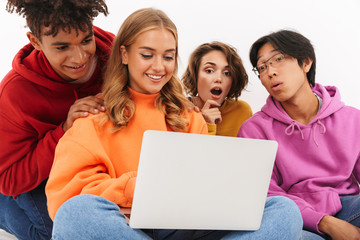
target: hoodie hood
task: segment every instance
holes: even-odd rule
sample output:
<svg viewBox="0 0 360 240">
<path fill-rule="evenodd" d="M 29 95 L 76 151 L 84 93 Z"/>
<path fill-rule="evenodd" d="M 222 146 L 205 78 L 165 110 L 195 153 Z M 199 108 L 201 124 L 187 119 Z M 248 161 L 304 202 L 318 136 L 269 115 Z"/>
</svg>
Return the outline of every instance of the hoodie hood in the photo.
<svg viewBox="0 0 360 240">
<path fill-rule="evenodd" d="M 325 118 L 339 110 L 345 105 L 341 100 L 340 94 L 338 90 L 335 86 L 327 86 L 325 87 L 319 84 L 315 84 L 315 85 L 312 89 L 313 92 L 320 97 L 323 101 L 321 108 L 315 118 L 308 124 L 312 124 L 318 120 Z M 267 99 L 266 104 L 262 107 L 261 111 L 267 115 L 285 124 L 290 124 L 295 121 L 290 118 L 281 105 L 277 100 L 270 96 Z M 300 126 L 304 124 L 298 123 Z"/>
<path fill-rule="evenodd" d="M 43 87 L 47 88 L 52 91 L 63 91 L 69 89 L 76 89 L 78 84 L 69 84 L 58 75 L 55 72 L 52 68 L 42 51 L 37 50 L 29 43 L 22 48 L 16 55 L 13 61 L 12 66 L 14 71 L 21 76 L 26 79 L 34 83 Z M 96 54 L 98 57 L 98 67 L 104 66 L 110 52 L 111 48 L 112 40 L 114 35 L 99 28 L 94 26 L 93 27 L 96 45 Z M 92 80 L 90 78 L 89 82 Z"/>
<path fill-rule="evenodd" d="M 302 130 L 307 127 L 311 127 L 314 128 L 314 132 L 313 139 L 317 146 L 316 136 L 317 132 L 323 135 L 326 131 L 326 128 L 322 120 L 328 117 L 332 114 L 338 111 L 345 106 L 341 99 L 340 94 L 338 90 L 335 86 L 327 86 L 325 87 L 319 84 L 315 84 L 315 85 L 311 90 L 322 99 L 322 104 L 321 108 L 313 120 L 307 125 L 298 122 L 290 118 L 281 105 L 279 101 L 270 96 L 266 99 L 268 100 L 261 110 L 264 113 L 270 117 L 288 126 L 285 130 L 285 135 L 292 135 L 297 129 L 300 133 L 303 140 L 304 136 Z"/>
</svg>

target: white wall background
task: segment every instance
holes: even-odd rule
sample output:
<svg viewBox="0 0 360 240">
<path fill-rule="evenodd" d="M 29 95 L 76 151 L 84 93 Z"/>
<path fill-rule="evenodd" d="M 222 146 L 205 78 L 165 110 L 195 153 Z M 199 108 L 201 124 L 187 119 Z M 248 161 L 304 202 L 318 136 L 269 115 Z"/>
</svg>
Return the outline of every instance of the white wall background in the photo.
<svg viewBox="0 0 360 240">
<path fill-rule="evenodd" d="M 189 55 L 199 44 L 215 40 L 222 41 L 235 47 L 242 58 L 249 77 L 249 84 L 247 90 L 240 97 L 252 106 L 254 112 L 260 110 L 268 94 L 252 71 L 248 55 L 251 44 L 260 37 L 271 32 L 284 28 L 298 31 L 310 39 L 314 45 L 317 56 L 317 74 L 316 81 L 325 85 L 335 85 L 340 89 L 343 101 L 347 104 L 360 109 L 360 8 L 360 0 L 273 0 L 217 0 L 183 0 L 179 1 L 167 0 L 131 0 L 126 1 L 118 0 L 106 0 L 110 13 L 108 17 L 100 16 L 96 18 L 94 24 L 116 34 L 123 20 L 135 10 L 145 7 L 154 7 L 165 11 L 177 26 L 179 34 L 179 46 L 180 62 L 179 75 L 181 75 L 186 67 Z M 9 71 L 13 57 L 20 48 L 28 42 L 25 33 L 29 30 L 25 27 L 25 19 L 15 14 L 10 14 L 5 10 L 6 0 L 0 0 L 0 21 L 1 25 L 0 50 L 0 80 Z"/>
</svg>

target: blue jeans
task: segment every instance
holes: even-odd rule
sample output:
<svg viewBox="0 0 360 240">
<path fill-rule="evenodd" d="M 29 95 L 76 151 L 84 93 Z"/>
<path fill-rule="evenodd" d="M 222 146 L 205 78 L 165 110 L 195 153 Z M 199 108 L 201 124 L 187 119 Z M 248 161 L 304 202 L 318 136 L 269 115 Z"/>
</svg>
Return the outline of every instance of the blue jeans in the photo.
<svg viewBox="0 0 360 240">
<path fill-rule="evenodd" d="M 342 206 L 342 208 L 334 217 L 344 220 L 358 227 L 360 227 L 360 195 L 357 195 L 353 196 L 347 196 L 340 198 Z M 303 239 L 306 240 L 316 240 L 331 239 L 330 237 L 324 236 L 319 235 L 319 234 L 304 230 L 303 231 Z"/>
<path fill-rule="evenodd" d="M 45 191 L 46 180 L 38 186 L 38 187 L 31 191 L 19 195 L 14 199 L 13 197 L 0 194 L 0 228 L 14 235 L 20 240 L 29 240 L 33 239 L 40 240 L 50 239 L 52 234 L 52 227 L 53 223 L 48 214 Z"/>
<path fill-rule="evenodd" d="M 127 224 L 124 216 L 117 205 L 101 197 L 92 195 L 78 195 L 65 202 L 57 211 L 54 222 L 53 235 L 53 240 L 80 239 L 92 240 L 90 239 L 100 239 L 104 240 L 127 239 L 135 240 L 140 239 L 173 240 L 182 239 L 224 239 L 228 240 L 235 239 L 272 239 L 283 240 L 293 239 L 291 240 L 301 239 L 302 226 L 303 224 L 300 212 L 296 204 L 291 200 L 287 198 L 278 196 L 274 197 L 269 197 L 266 202 L 264 213 L 260 229 L 256 231 L 220 231 L 198 230 L 189 230 L 147 229 L 145 230 L 133 229 Z"/>
</svg>

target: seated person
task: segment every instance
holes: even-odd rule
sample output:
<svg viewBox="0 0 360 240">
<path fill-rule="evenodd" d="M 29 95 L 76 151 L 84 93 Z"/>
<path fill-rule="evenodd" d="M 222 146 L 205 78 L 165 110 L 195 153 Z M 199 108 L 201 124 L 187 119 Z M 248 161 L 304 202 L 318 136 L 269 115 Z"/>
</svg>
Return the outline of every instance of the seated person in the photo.
<svg viewBox="0 0 360 240">
<path fill-rule="evenodd" d="M 207 134 L 207 126 L 201 114 L 193 111 L 191 102 L 184 96 L 182 87 L 177 76 L 178 38 L 176 27 L 166 14 L 156 9 L 146 8 L 135 11 L 125 20 L 116 36 L 106 71 L 103 92 L 106 114 L 77 119 L 72 127 L 63 137 L 57 146 L 53 165 L 46 188 L 46 192 L 50 217 L 54 220 L 53 239 L 157 239 L 225 239 L 282 239 L 300 239 L 302 226 L 300 211 L 292 200 L 284 197 L 271 197 L 267 199 L 261 227 L 258 231 L 221 231 L 201 230 L 133 229 L 127 224 L 125 216 L 120 212 L 121 208 L 131 207 L 133 198 L 142 139 L 144 131 L 151 130 L 172 131 L 190 133 Z"/>
<path fill-rule="evenodd" d="M 269 190 L 269 196 L 285 196 L 294 200 L 301 211 L 304 223 L 303 239 L 360 239 L 360 200 L 359 191 L 360 169 L 360 111 L 341 102 L 340 94 L 337 88 L 332 86 L 323 86 L 315 81 L 315 74 L 316 60 L 314 49 L 310 41 L 302 35 L 293 31 L 281 30 L 260 38 L 252 46 L 250 52 L 250 59 L 256 73 L 263 85 L 270 94 L 264 107 L 241 126 L 238 136 L 250 138 L 276 140 L 279 145 Z"/>
<path fill-rule="evenodd" d="M 250 106 L 244 101 L 238 99 L 242 91 L 246 86 L 248 82 L 248 77 L 241 60 L 235 49 L 228 45 L 220 42 L 206 43 L 201 45 L 191 54 L 188 66 L 182 78 L 186 91 L 190 96 L 191 101 L 200 109 L 203 116 L 207 123 L 209 134 L 236 137 L 241 124 L 250 117 L 252 116 L 252 111 Z"/>
</svg>

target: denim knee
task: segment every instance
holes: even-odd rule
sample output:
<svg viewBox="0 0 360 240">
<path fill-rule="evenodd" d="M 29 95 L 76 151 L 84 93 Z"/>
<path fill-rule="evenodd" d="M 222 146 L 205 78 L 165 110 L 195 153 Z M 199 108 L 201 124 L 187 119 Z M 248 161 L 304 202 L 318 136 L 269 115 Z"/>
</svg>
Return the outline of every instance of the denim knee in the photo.
<svg viewBox="0 0 360 240">
<path fill-rule="evenodd" d="M 273 208 L 277 209 L 272 213 L 275 213 L 274 217 L 280 218 L 282 223 L 287 223 L 283 226 L 289 231 L 287 232 L 291 235 L 295 235 L 299 234 L 300 237 L 303 226 L 303 221 L 301 213 L 298 207 L 294 201 L 289 198 L 281 196 L 271 196 L 273 197 L 268 197 L 268 199 L 266 203 L 266 207 Z"/>
</svg>

